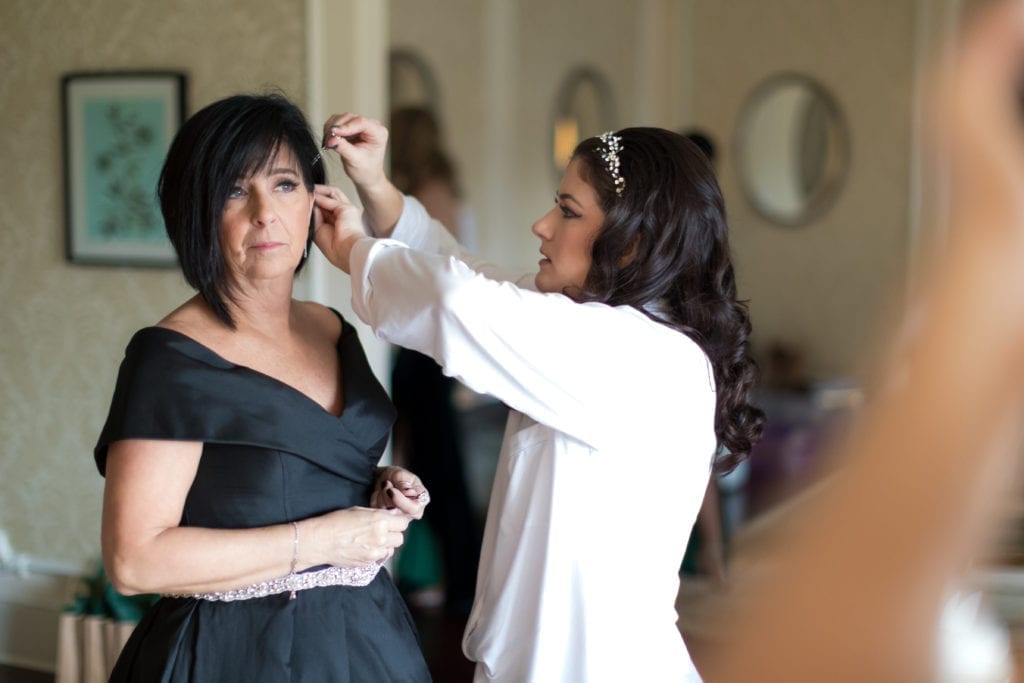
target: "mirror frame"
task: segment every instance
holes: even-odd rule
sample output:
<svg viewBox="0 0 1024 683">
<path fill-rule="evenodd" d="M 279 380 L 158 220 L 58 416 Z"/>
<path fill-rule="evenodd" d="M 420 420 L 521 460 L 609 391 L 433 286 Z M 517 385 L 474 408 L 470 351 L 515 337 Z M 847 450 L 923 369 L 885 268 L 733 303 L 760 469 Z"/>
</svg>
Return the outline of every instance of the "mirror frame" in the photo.
<svg viewBox="0 0 1024 683">
<path fill-rule="evenodd" d="M 584 85 L 590 84 L 597 94 L 600 110 L 598 115 L 602 122 L 602 131 L 617 129 L 617 114 L 613 89 L 608 79 L 596 68 L 589 66 L 576 66 L 561 81 L 557 91 L 552 115 L 550 121 L 549 133 L 548 156 L 557 182 L 561 179 L 565 169 L 555 161 L 555 147 L 554 134 L 559 121 L 572 113 L 572 101 L 577 90 Z M 580 136 L 575 143 L 584 139 Z"/>
<path fill-rule="evenodd" d="M 848 122 L 837 100 L 828 89 L 812 77 L 796 72 L 781 72 L 769 76 L 759 82 L 741 104 L 735 130 L 733 157 L 735 171 L 744 198 L 759 216 L 774 224 L 789 227 L 798 227 L 806 225 L 825 214 L 835 203 L 847 180 L 851 164 L 850 132 Z M 763 103 L 777 87 L 785 85 L 799 85 L 815 94 L 835 123 L 832 136 L 835 142 L 839 163 L 827 165 L 823 176 L 810 196 L 802 211 L 793 218 L 782 216 L 760 200 L 745 172 L 744 163 L 744 150 L 750 134 L 750 120 L 759 104 Z"/>
<path fill-rule="evenodd" d="M 398 69 L 403 67 L 414 73 L 419 86 L 424 93 L 425 101 L 414 103 L 435 111 L 439 111 L 441 97 L 439 84 L 432 70 L 425 60 L 415 50 L 402 48 L 390 49 L 388 56 L 388 109 L 393 109 L 400 104 L 408 104 L 399 97 L 395 97 L 397 84 L 395 75 Z"/>
</svg>

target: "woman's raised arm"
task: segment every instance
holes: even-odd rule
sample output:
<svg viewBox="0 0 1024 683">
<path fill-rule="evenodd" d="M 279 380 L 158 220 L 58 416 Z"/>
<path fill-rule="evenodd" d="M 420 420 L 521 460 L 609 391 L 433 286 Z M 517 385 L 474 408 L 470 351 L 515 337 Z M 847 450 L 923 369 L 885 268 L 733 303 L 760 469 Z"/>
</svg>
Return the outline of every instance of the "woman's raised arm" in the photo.
<svg viewBox="0 0 1024 683">
<path fill-rule="evenodd" d="M 402 212 L 403 196 L 386 176 L 384 166 L 388 135 L 386 127 L 375 119 L 350 113 L 331 116 L 324 124 L 324 147 L 338 153 L 346 173 L 355 185 L 365 213 L 365 221 L 375 237 L 389 237 Z"/>
<path fill-rule="evenodd" d="M 952 68 L 944 77 L 939 126 L 951 163 L 951 230 L 915 309 L 923 312 L 913 339 L 901 347 L 899 371 L 880 378 L 878 391 L 840 450 L 843 464 L 827 496 L 804 508 L 801 516 L 764 556 L 773 573 L 738 612 L 731 642 L 703 673 L 708 681 L 934 680 L 934 646 L 938 617 L 947 592 L 973 558 L 987 549 L 1002 500 L 1018 468 L 1024 412 L 1024 139 L 1019 92 L 1024 54 L 1024 3 L 1003 1 L 987 5 L 971 24 Z"/>
</svg>

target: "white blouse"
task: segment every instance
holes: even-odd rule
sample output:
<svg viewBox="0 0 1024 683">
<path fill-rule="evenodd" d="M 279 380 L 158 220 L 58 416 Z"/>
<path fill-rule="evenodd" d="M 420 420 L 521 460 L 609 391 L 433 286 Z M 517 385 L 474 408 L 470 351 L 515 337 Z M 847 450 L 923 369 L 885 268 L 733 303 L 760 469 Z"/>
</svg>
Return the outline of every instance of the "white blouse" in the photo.
<svg viewBox="0 0 1024 683">
<path fill-rule="evenodd" d="M 564 295 L 533 292 L 533 275 L 517 279 L 462 252 L 448 232 L 408 196 L 392 240 L 361 239 L 351 251 L 353 309 L 382 339 L 432 356 L 446 372 L 476 391 L 495 396 L 511 408 L 490 500 L 475 601 L 463 642 L 464 653 L 477 663 L 476 680 L 509 682 L 700 681 L 676 626 L 675 604 L 681 560 L 707 484 L 716 443 L 714 432 L 715 391 L 712 367 L 700 347 L 686 335 L 654 321 L 633 308 L 575 302 Z"/>
</svg>

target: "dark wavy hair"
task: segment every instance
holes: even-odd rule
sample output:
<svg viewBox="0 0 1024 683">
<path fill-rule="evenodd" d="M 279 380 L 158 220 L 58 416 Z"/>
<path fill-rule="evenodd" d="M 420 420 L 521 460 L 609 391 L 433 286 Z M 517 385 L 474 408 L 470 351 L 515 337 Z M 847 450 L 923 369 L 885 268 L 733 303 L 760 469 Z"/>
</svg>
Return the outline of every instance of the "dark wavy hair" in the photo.
<svg viewBox="0 0 1024 683">
<path fill-rule="evenodd" d="M 757 371 L 749 352 L 750 321 L 746 303 L 738 300 L 730 252 L 724 202 L 712 168 L 704 152 L 682 136 L 664 129 L 639 127 L 620 130 L 619 173 L 626 183 L 619 196 L 603 156 L 607 147 L 599 137 L 583 140 L 572 154 L 583 180 L 594 188 L 606 219 L 592 247 L 592 264 L 579 300 L 631 306 L 691 337 L 707 353 L 713 367 L 716 383 L 715 431 L 720 449 L 714 465 L 717 472 L 728 472 L 746 457 L 763 433 L 764 413 L 749 402 Z"/>
<path fill-rule="evenodd" d="M 225 270 L 219 235 L 222 215 L 229 193 L 238 180 L 265 170 L 282 148 L 288 148 L 296 158 L 307 191 L 312 192 L 315 184 L 325 182 L 324 164 L 319 160 L 319 146 L 301 110 L 284 96 L 275 93 L 264 95 L 235 95 L 212 103 L 189 118 L 172 141 L 159 179 L 157 192 L 168 236 L 174 247 L 186 282 L 199 292 L 219 319 L 231 329 L 235 326 L 226 304 L 232 297 Z M 311 242 L 315 221 L 311 216 L 307 246 Z M 303 256 L 294 271 L 298 274 L 307 259 Z"/>
</svg>

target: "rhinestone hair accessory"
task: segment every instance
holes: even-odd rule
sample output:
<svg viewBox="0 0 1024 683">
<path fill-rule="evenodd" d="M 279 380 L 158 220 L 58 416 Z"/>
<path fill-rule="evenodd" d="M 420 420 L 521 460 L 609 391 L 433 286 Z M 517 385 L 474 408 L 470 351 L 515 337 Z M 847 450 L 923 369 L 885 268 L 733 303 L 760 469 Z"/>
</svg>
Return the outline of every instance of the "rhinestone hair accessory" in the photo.
<svg viewBox="0 0 1024 683">
<path fill-rule="evenodd" d="M 603 150 L 601 154 L 601 158 L 605 163 L 607 170 L 613 181 L 617 196 L 621 196 L 625 186 L 625 181 L 620 172 L 620 163 L 619 154 L 622 149 L 621 138 L 612 131 L 608 131 L 598 136 L 604 146 Z"/>
</svg>

